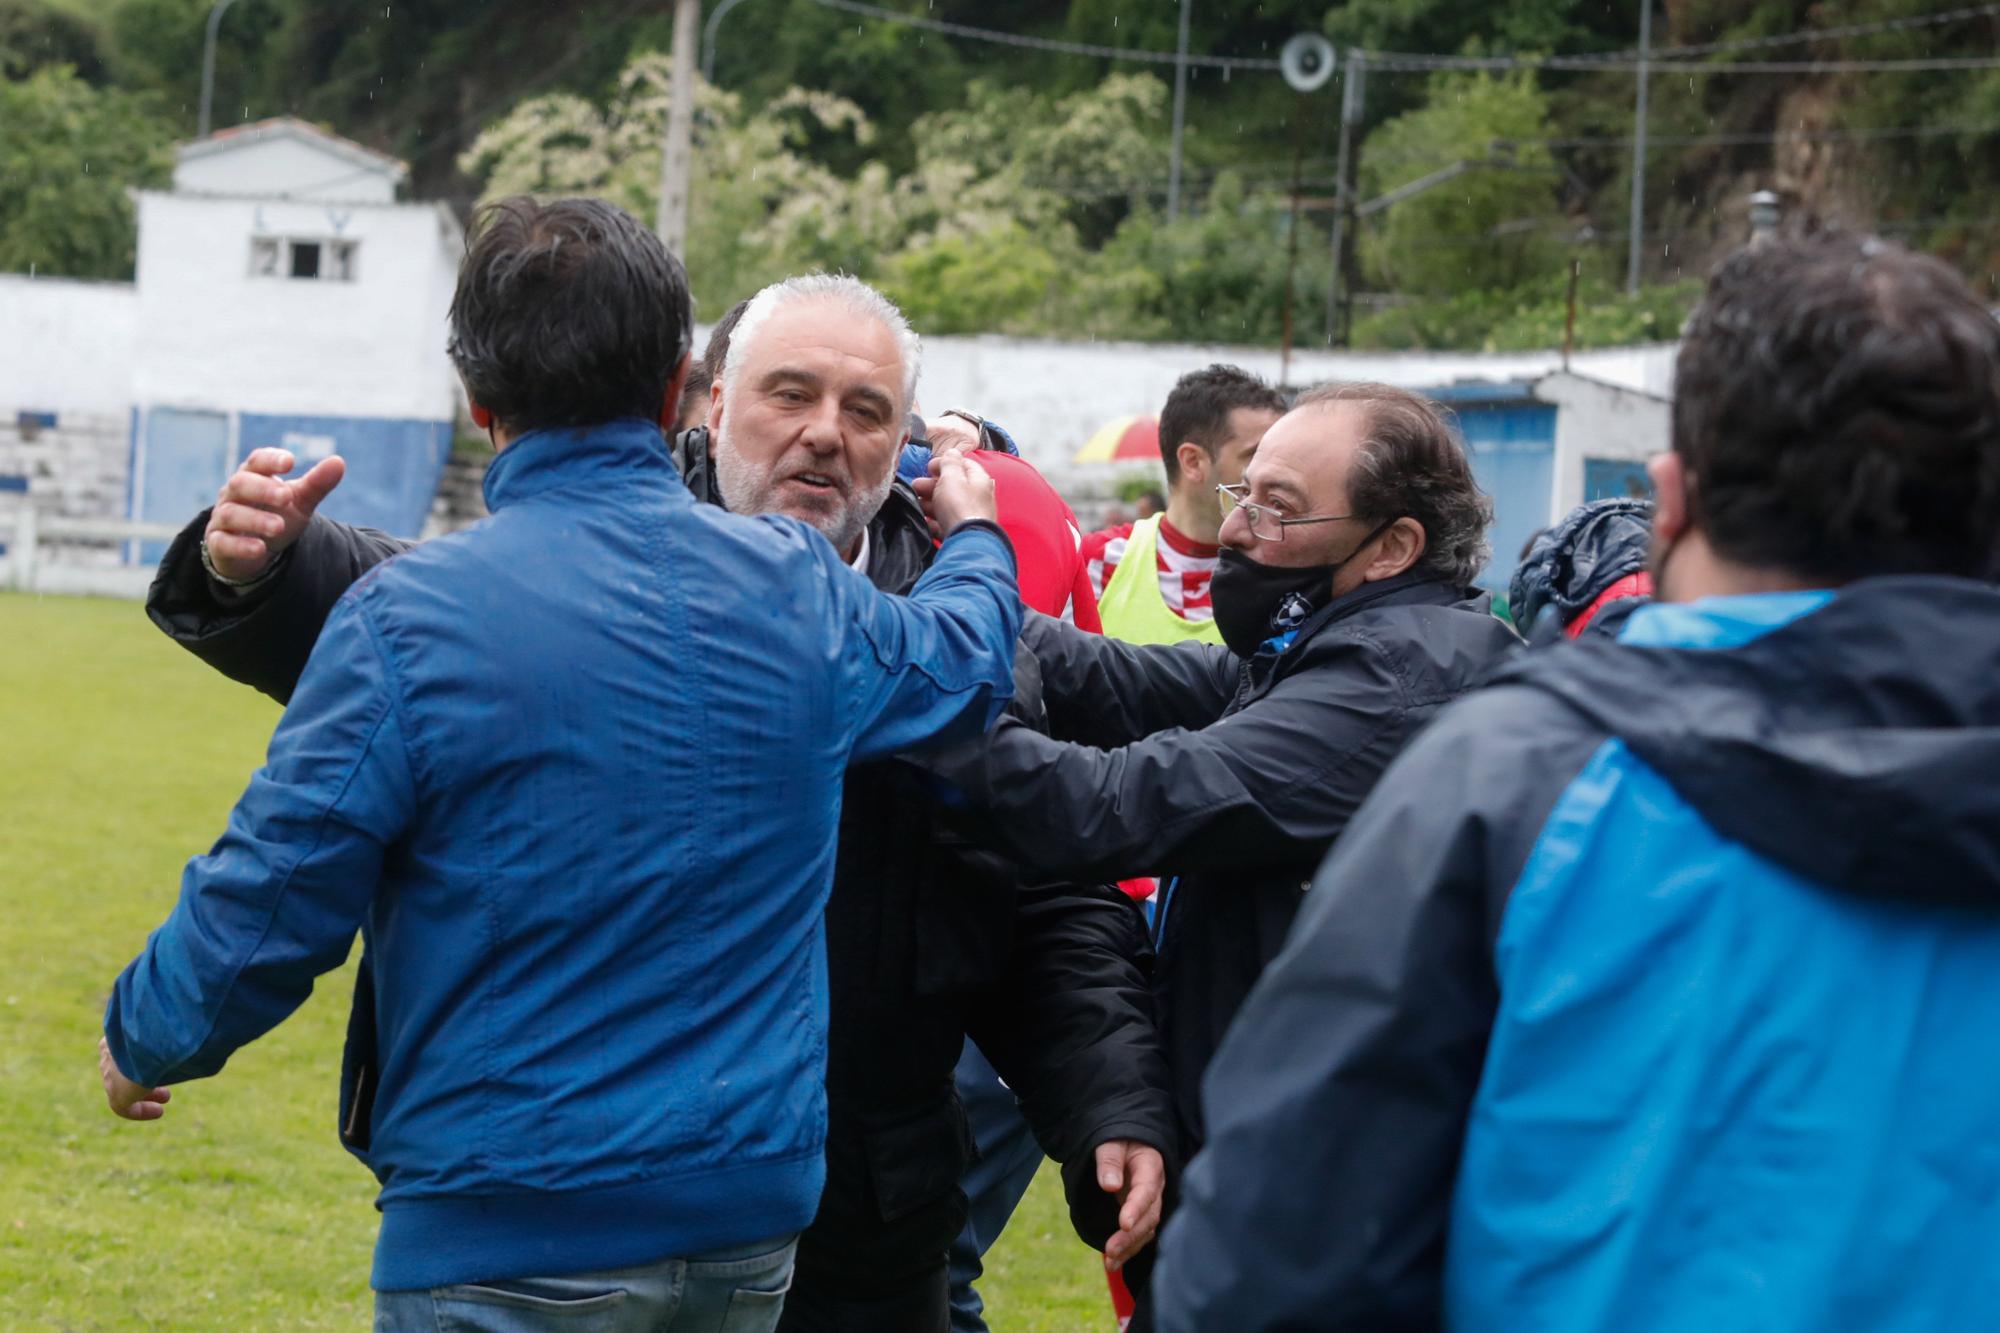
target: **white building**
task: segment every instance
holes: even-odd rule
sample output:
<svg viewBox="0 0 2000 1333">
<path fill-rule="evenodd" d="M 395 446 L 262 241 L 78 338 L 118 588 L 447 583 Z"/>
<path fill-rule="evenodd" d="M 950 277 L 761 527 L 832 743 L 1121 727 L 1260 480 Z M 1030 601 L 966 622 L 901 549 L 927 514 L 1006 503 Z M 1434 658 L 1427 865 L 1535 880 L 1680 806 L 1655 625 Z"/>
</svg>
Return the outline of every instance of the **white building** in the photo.
<svg viewBox="0 0 2000 1333">
<path fill-rule="evenodd" d="M 229 129 L 181 149 L 171 192 L 143 192 L 138 197 L 137 338 L 131 383 L 134 412 L 130 515 L 153 522 L 182 520 L 206 504 L 237 462 L 258 446 L 283 445 L 308 462 L 338 451 L 352 464 L 348 480 L 326 505 L 330 515 L 408 535 L 419 532 L 450 446 L 457 388 L 445 350 L 447 314 L 462 242 L 458 225 L 442 206 L 396 203 L 404 164 L 288 117 Z"/>
<path fill-rule="evenodd" d="M 180 149 L 171 191 L 138 193 L 138 257 L 135 283 L 78 283 L 16 275 L 0 276 L 0 502 L 21 493 L 44 514 L 182 524 L 209 503 L 238 460 L 262 445 L 284 445 L 308 462 L 338 451 L 354 466 L 326 509 L 333 516 L 413 536 L 420 531 L 449 451 L 459 389 L 445 352 L 446 316 L 462 246 L 460 227 L 443 206 L 396 202 L 404 164 L 301 121 L 285 118 L 228 129 Z M 158 555 L 151 544 L 133 554 L 143 562 Z"/>
</svg>

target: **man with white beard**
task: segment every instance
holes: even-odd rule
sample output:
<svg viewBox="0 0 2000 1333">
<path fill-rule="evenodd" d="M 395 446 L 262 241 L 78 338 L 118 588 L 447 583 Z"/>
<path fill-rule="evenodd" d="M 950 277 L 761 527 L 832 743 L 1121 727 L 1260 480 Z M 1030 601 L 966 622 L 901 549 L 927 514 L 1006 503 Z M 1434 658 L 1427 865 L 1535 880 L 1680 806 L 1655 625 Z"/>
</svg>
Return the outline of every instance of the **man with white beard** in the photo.
<svg viewBox="0 0 2000 1333">
<path fill-rule="evenodd" d="M 1073 1219 L 1081 1238 L 1121 1263 L 1149 1242 L 1157 1223 L 1173 1114 L 1144 971 L 1145 929 L 1130 901 L 1110 886 L 1025 884 L 939 827 L 927 779 L 893 760 L 848 770 L 833 891 L 827 910 L 829 1017 L 827 1179 L 818 1217 L 802 1236 L 782 1329 L 939 1333 L 947 1327 L 945 1255 L 966 1214 L 959 1183 L 971 1149 L 951 1075 L 967 1036 L 972 1037 L 1017 1094 L 1042 1146 L 1063 1165 Z M 694 495 L 740 513 L 784 513 L 808 523 L 882 591 L 905 593 L 929 565 L 935 548 L 917 495 L 893 477 L 917 380 L 921 348 L 900 312 L 877 292 L 851 277 L 795 277 L 759 292 L 736 327 L 711 402 L 711 432 L 692 430 L 677 440 L 675 456 Z M 361 573 L 409 544 L 312 514 L 341 478 L 343 464 L 329 459 L 295 481 L 280 480 L 294 460 L 276 449 L 255 454 L 168 551 L 147 606 L 156 624 L 217 669 L 284 701 L 330 607 Z M 1032 688 L 1016 703 L 1030 718 L 1040 711 Z"/>
</svg>

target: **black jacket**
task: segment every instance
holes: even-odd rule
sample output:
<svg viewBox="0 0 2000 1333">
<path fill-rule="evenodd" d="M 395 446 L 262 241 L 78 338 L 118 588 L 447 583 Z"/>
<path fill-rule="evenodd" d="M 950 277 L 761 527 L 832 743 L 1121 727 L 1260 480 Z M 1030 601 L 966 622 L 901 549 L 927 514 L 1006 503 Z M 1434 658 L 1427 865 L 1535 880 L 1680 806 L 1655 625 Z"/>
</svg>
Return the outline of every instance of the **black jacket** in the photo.
<svg viewBox="0 0 2000 1333">
<path fill-rule="evenodd" d="M 1116 1202 L 1095 1186 L 1091 1149 L 1113 1138 L 1154 1143 L 1174 1162 L 1174 1121 L 1146 973 L 1151 961 L 1143 919 L 1124 895 L 1111 886 L 1021 878 L 997 858 L 972 848 L 935 818 L 926 778 L 900 761 L 856 766 L 848 774 L 826 926 L 830 999 L 828 1177 L 819 1217 L 801 1241 L 797 1279 L 786 1310 L 785 1328 L 903 1328 L 899 1295 L 938 1269 L 964 1215 L 957 1184 L 973 1152 L 951 1078 L 964 1041 L 970 1035 L 1016 1093 L 1043 1149 L 1064 1165 L 1074 1224 L 1085 1241 L 1098 1246 L 1116 1229 Z M 217 589 L 198 560 L 205 513 L 179 535 L 164 559 L 147 610 L 167 634 L 223 673 L 285 702 L 333 603 L 362 572 L 411 543 L 315 517 L 269 581 L 241 599 Z M 915 495 L 899 482 L 869 529 L 869 578 L 887 592 L 906 593 L 933 558 L 934 547 Z M 702 431 L 676 443 L 685 478 L 698 497 L 716 502 Z M 1030 666 L 1021 712 L 1036 712 Z"/>
<path fill-rule="evenodd" d="M 1729 649 L 1650 647 L 1588 639 L 1521 656 L 1439 719 L 1394 766 L 1317 877 L 1292 937 L 1251 998 L 1213 1067 L 1206 1091 L 1211 1138 L 1189 1170 L 1153 1288 L 1163 1331 L 1437 1327 L 1460 1156 L 1503 1001 L 1495 950 L 1519 885 L 1534 884 L 1544 916 L 1579 916 L 1585 888 L 1611 919 L 1638 919 L 1682 877 L 1659 866 L 1724 839 L 1826 891 L 1948 910 L 1946 930 L 2000 907 L 2000 589 L 1950 578 L 1883 578 L 1852 585 L 1824 607 Z M 1768 1011 L 1704 1022 L 1703 1008 L 1747 992 L 1695 971 L 1660 927 L 1605 929 L 1561 956 L 1517 937 L 1510 954 L 1528 973 L 1511 1008 L 1585 1011 L 1644 1051 L 1663 1033 L 1769 1058 L 1756 1034 Z M 1547 1284 L 1589 1279 L 1594 1264 L 1659 1239 L 1685 1247 L 1687 1234 L 1626 1205 L 1656 1195 L 1638 1180 L 1642 1156 L 1684 1162 L 1674 1134 L 1684 1108 L 1664 1078 L 1644 1094 L 1564 1107 L 1562 1124 L 1646 1135 L 1646 1153 L 1610 1152 L 1582 1134 L 1564 1170 L 1582 1193 L 1621 1213 L 1615 1243 L 1553 1257 L 1516 1232 L 1500 1241 Z M 1866 1115 L 1864 1107 L 1816 1107 L 1781 1062 L 1717 1074 L 1713 1101 L 1698 1101 L 1698 1156 L 1747 1161 L 1730 1128 L 1756 1118 L 1744 1088 L 1774 1087 L 1793 1099 L 1726 1210 L 1757 1228 L 1750 1193 L 1779 1175 L 1783 1208 L 1821 1197 L 1785 1175 L 1812 1163 L 1815 1117 Z M 1768 975 L 1765 992 L 1805 998 L 1816 960 L 1766 903 L 1765 931 L 1684 945 L 1697 966 L 1725 957 L 1733 981 Z M 1568 830 L 1639 764 L 1670 791 L 1634 798 L 1641 820 L 1600 854 L 1576 892 L 1549 903 L 1550 886 L 1597 843 Z M 1497 1205 L 1561 1212 L 1524 1163 L 1512 1163 L 1515 1199 L 1493 1197 L 1493 1172 L 1479 1175 L 1473 1216 L 1509 1220 Z M 1850 1023 L 1812 1007 L 1788 1047 L 1819 1062 Z M 1671 1011 L 1634 1009 L 1633 958 L 1678 1001 Z M 1882 985 L 1881 1003 L 1897 1003 L 1893 982 L 1861 973 L 1834 978 L 1835 990 Z M 1732 873 L 1721 894 L 1758 904 L 1755 873 Z M 1602 1048 L 1577 1051 L 1573 1077 L 1608 1067 Z M 1484 1308 L 1482 1319 L 1540 1327 L 1532 1312 Z M 1498 1135 L 1520 1126 L 1498 1108 L 1481 1122 Z M 1549 1087 L 1554 1071 L 1529 1080 L 1516 1068 L 1505 1086 Z M 1939 1183 L 1913 1170 L 1908 1188 L 1936 1192 Z M 1765 1229 L 1807 1245 L 1799 1226 Z M 1902 1076 L 1887 1052 L 1881 1078 Z"/>
<path fill-rule="evenodd" d="M 1643 574 L 1650 564 L 1652 501 L 1620 497 L 1587 502 L 1537 536 L 1509 583 L 1509 607 L 1525 638 L 1537 646 L 1560 639 L 1568 628 L 1629 576 Z M 1649 592 L 1619 595 L 1598 609 L 1582 633 L 1612 639 L 1634 611 L 1651 598 Z"/>
<path fill-rule="evenodd" d="M 1140 647 L 1084 633 L 1033 614 L 1022 637 L 1040 665 L 1050 735 L 1005 719 L 984 745 L 951 750 L 925 761 L 988 818 L 979 827 L 1017 862 L 1041 874 L 1086 877 L 1163 876 L 1156 910 L 1157 990 L 1187 1154 L 1200 1144 L 1200 1078 L 1252 984 L 1281 947 L 1314 870 L 1392 758 L 1437 709 L 1472 686 L 1519 642 L 1480 597 L 1438 582 L 1407 576 L 1365 587 L 1327 606 L 1305 623 L 1284 653 L 1243 663 L 1226 649 L 1193 643 Z"/>
</svg>

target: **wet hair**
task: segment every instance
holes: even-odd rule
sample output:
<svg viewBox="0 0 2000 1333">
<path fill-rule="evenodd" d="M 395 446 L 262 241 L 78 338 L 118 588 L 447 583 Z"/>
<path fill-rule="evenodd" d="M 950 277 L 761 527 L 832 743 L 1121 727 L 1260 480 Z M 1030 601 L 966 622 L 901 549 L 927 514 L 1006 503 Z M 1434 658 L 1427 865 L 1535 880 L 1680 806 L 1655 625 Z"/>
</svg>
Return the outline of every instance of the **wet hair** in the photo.
<svg viewBox="0 0 2000 1333">
<path fill-rule="evenodd" d="M 627 417 L 658 420 L 669 382 L 691 343 L 691 304 L 685 271 L 654 234 L 624 211 L 600 199 L 572 198 L 543 203 L 516 196 L 486 207 L 476 217 L 451 306 L 448 351 L 472 398 L 515 434 L 544 427 L 586 425 Z"/>
<path fill-rule="evenodd" d="M 1351 465 L 1347 483 L 1349 508 L 1358 517 L 1383 523 L 1404 516 L 1416 519 L 1426 535 L 1425 550 L 1412 570 L 1462 587 L 1470 585 L 1491 557 L 1487 533 L 1493 520 L 1493 503 L 1478 486 L 1467 452 L 1453 431 L 1443 410 L 1429 399 L 1410 391 L 1379 382 L 1326 384 L 1300 395 L 1297 408 L 1355 403 L 1364 409 L 1364 440 Z"/>
<path fill-rule="evenodd" d="M 851 275 L 818 273 L 784 279 L 761 290 L 749 301 L 724 342 L 723 357 L 719 370 L 727 395 L 733 393 L 741 358 L 729 359 L 728 351 L 751 344 L 771 315 L 784 306 L 817 300 L 838 306 L 851 316 L 876 321 L 888 329 L 897 345 L 902 369 L 903 409 L 916 401 L 916 388 L 921 366 L 921 343 L 900 309 L 879 291 Z"/>
<path fill-rule="evenodd" d="M 1690 514 L 1712 548 L 1723 559 L 1835 585 L 1874 574 L 1929 573 L 2000 578 L 2000 326 L 1949 266 L 1874 237 L 1824 231 L 1818 235 L 1782 237 L 1738 251 L 1715 272 L 1683 335 L 1672 416 L 1672 445 L 1690 477 Z"/>
<path fill-rule="evenodd" d="M 1217 364 L 1181 376 L 1168 397 L 1159 417 L 1160 447 L 1169 488 L 1179 481 L 1178 445 L 1185 442 L 1195 443 L 1213 460 L 1227 435 L 1231 413 L 1243 407 L 1283 414 L 1287 407 L 1284 396 L 1255 375 L 1233 365 Z"/>
</svg>

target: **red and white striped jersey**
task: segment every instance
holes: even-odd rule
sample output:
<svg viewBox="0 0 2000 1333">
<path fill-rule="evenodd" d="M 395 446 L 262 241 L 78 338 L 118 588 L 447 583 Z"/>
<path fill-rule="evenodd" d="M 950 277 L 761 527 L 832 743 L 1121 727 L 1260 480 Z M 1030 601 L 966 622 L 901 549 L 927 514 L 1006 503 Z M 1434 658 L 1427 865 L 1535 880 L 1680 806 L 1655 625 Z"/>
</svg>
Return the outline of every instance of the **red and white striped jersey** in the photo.
<svg viewBox="0 0 2000 1333">
<path fill-rule="evenodd" d="M 1169 609 L 1182 618 L 1193 623 L 1213 620 L 1210 591 L 1220 547 L 1198 543 L 1180 533 L 1162 515 L 1156 551 L 1161 596 Z M 1123 556 L 1134 525 L 1128 524 L 1085 535 L 1081 551 L 1092 587 L 1100 598 Z"/>
</svg>

